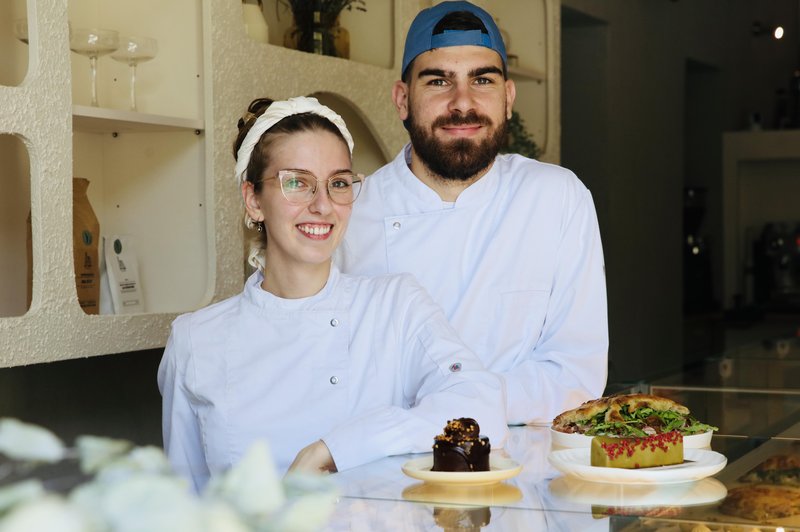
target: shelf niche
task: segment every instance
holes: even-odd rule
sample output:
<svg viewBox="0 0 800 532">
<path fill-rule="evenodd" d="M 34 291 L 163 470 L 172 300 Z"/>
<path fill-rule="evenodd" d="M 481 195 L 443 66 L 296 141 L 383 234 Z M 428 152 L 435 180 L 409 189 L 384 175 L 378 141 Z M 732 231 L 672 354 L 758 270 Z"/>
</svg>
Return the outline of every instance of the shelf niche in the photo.
<svg viewBox="0 0 800 532">
<path fill-rule="evenodd" d="M 30 164 L 27 150 L 21 139 L 15 135 L 0 134 L 0 158 L 3 162 L 3 179 L 0 179 L 0 317 L 22 316 L 29 310 L 28 278 L 28 270 L 32 267 L 31 260 L 27 250 L 27 220 L 30 210 Z"/>
<path fill-rule="evenodd" d="M 0 64 L 0 85 L 9 86 L 17 86 L 21 84 L 27 75 L 29 68 L 31 49 L 29 45 L 21 40 L 17 33 L 17 26 L 18 22 L 24 23 L 25 34 L 27 30 L 28 13 L 27 4 L 24 0 L 20 2 L 0 2 L 0 20 L 6 21 L 0 29 L 0 47 L 3 51 L 4 60 Z M 30 46 L 36 46 L 36 41 Z"/>
<path fill-rule="evenodd" d="M 394 63 L 393 47 L 394 41 L 395 0 L 383 0 L 379 2 L 367 1 L 366 12 L 355 10 L 343 10 L 340 17 L 340 25 L 349 32 L 350 48 L 349 60 L 388 69 L 393 67 Z M 276 0 L 268 0 L 264 2 L 263 11 L 269 30 L 269 43 L 275 45 L 284 47 L 284 36 L 293 23 L 292 11 Z"/>
</svg>

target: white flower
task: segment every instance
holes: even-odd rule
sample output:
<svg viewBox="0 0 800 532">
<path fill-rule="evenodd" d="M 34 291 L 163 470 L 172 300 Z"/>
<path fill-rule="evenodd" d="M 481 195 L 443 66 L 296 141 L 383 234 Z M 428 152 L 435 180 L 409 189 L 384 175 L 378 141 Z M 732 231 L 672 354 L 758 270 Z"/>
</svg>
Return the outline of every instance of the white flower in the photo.
<svg viewBox="0 0 800 532">
<path fill-rule="evenodd" d="M 0 523 L 0 532 L 30 532 L 34 531 L 61 532 L 94 532 L 98 530 L 92 526 L 80 509 L 71 505 L 61 498 L 53 495 L 48 495 L 25 503 L 14 508 Z"/>
<path fill-rule="evenodd" d="M 235 466 L 225 473 L 211 480 L 202 498 L 196 497 L 185 479 L 175 475 L 162 449 L 153 446 L 132 448 L 131 442 L 93 436 L 79 436 L 76 441 L 76 450 L 83 473 L 94 476 L 72 490 L 66 497 L 48 493 L 39 479 L 30 479 L 0 488 L 0 532 L 140 532 L 266 532 L 270 531 L 301 532 L 317 530 L 324 526 L 336 502 L 335 484 L 327 477 L 297 474 L 289 475 L 282 481 L 278 476 L 266 442 L 256 442 Z M 11 419 L 0 418 L 0 451 L 15 460 L 27 462 L 53 461 L 76 455 L 47 430 Z"/>
<path fill-rule="evenodd" d="M 0 516 L 14 506 L 26 501 L 41 497 L 45 494 L 45 490 L 41 481 L 34 479 L 30 479 L 5 486 L 0 488 Z"/>
<path fill-rule="evenodd" d="M 267 523 L 261 530 L 267 531 L 294 532 L 312 532 L 320 529 L 328 521 L 337 501 L 337 495 L 334 491 L 326 493 L 322 492 L 305 495 L 293 500 Z"/>
<path fill-rule="evenodd" d="M 116 482 L 129 476 L 136 473 L 151 473 L 157 475 L 170 475 L 173 471 L 162 449 L 152 446 L 134 448 L 131 452 L 104 465 L 97 474 L 97 480 L 102 483 Z"/>
<path fill-rule="evenodd" d="M 185 482 L 181 479 L 155 475 L 148 473 L 133 473 L 113 483 L 85 485 L 73 491 L 72 497 L 76 505 L 86 509 L 91 509 L 104 524 L 106 529 L 121 532 L 147 531 L 152 532 L 194 532 L 203 529 L 203 518 L 198 500 L 187 491 Z"/>
<path fill-rule="evenodd" d="M 284 505 L 285 497 L 282 486 L 271 457 L 268 444 L 264 441 L 257 441 L 249 449 L 239 462 L 223 475 L 211 479 L 204 493 L 204 497 L 208 499 L 218 498 L 229 503 L 248 519 L 258 521 L 270 515 Z"/>
<path fill-rule="evenodd" d="M 96 473 L 103 466 L 119 458 L 128 452 L 134 446 L 130 441 L 85 435 L 77 438 L 75 443 L 78 451 L 80 462 L 81 471 L 85 474 Z"/>
<path fill-rule="evenodd" d="M 220 501 L 213 501 L 202 506 L 202 520 L 205 526 L 204 530 L 211 532 L 251 532 L 251 528 L 239 516 L 234 509 L 225 503 Z"/>
<path fill-rule="evenodd" d="M 0 418 L 0 452 L 13 460 L 25 460 L 30 461 L 53 462 L 61 460 L 64 455 L 64 445 L 53 433 L 39 426 L 28 424 L 12 418 Z"/>
</svg>

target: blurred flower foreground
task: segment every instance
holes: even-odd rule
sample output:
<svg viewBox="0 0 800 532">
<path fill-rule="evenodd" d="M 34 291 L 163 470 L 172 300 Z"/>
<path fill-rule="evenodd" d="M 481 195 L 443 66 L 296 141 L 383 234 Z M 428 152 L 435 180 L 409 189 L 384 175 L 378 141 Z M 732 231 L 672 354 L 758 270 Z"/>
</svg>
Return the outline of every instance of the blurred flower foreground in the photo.
<svg viewBox="0 0 800 532">
<path fill-rule="evenodd" d="M 321 476 L 288 475 L 281 480 L 276 473 L 267 442 L 255 443 L 240 462 L 223 475 L 212 479 L 201 495 L 194 494 L 187 481 L 173 472 L 162 450 L 155 446 L 135 447 L 131 442 L 94 436 L 79 436 L 71 449 L 47 429 L 10 418 L 0 418 L 0 532 L 131 532 L 135 531 L 164 532 L 269 532 L 276 531 L 301 532 L 321 529 L 328 520 L 336 501 L 337 493 L 331 480 Z M 44 474 L 40 479 L 37 472 L 46 467 L 68 469 L 71 461 L 73 470 L 70 489 L 54 489 Z"/>
</svg>

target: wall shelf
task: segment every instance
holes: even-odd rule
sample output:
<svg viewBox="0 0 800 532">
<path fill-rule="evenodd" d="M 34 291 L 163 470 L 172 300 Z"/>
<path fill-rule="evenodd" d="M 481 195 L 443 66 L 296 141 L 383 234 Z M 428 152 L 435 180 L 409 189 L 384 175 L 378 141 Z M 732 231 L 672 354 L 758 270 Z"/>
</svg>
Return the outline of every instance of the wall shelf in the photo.
<svg viewBox="0 0 800 532">
<path fill-rule="evenodd" d="M 73 130 L 88 133 L 137 132 L 155 132 L 188 130 L 201 131 L 205 128 L 202 120 L 184 118 L 142 113 L 130 111 L 80 105 L 72 105 Z"/>
</svg>

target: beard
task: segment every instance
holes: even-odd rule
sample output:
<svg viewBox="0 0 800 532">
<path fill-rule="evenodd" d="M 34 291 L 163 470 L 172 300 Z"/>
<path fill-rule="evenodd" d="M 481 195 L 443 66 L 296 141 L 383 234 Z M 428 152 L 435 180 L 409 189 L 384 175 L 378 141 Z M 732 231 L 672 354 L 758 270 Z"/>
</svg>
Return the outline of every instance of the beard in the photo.
<svg viewBox="0 0 800 532">
<path fill-rule="evenodd" d="M 405 124 L 414 150 L 424 164 L 431 172 L 445 180 L 466 181 L 487 168 L 493 161 L 506 141 L 508 120 L 504 118 L 493 133 L 481 141 L 475 141 L 471 139 L 456 139 L 448 142 L 437 139 L 432 132 L 437 128 L 447 126 L 480 125 L 486 127 L 492 127 L 492 120 L 484 115 L 479 115 L 473 110 L 465 114 L 455 114 L 437 117 L 428 129 L 417 122 L 411 108 Z"/>
</svg>

